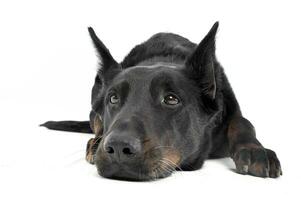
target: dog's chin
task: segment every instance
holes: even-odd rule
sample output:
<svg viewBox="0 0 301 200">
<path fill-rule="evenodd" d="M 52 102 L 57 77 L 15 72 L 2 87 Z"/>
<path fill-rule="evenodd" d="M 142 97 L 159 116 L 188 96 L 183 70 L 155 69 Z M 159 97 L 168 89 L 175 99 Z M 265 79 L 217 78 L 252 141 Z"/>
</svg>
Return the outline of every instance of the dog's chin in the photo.
<svg viewBox="0 0 301 200">
<path fill-rule="evenodd" d="M 113 174 L 98 170 L 98 174 L 103 177 L 106 178 L 116 180 L 127 181 L 140 182 L 153 181 L 168 177 L 169 176 L 172 174 L 170 172 L 166 173 L 166 172 L 158 174 L 153 174 L 137 173 L 129 172 L 122 170 L 121 170 L 118 172 Z"/>
<path fill-rule="evenodd" d="M 105 178 L 118 180 L 131 181 L 138 181 L 136 182 L 145 181 L 153 181 L 167 177 L 171 175 L 172 171 L 153 169 L 155 170 L 145 170 L 143 166 L 132 168 L 126 167 L 122 167 L 124 166 L 116 164 L 112 164 L 109 166 L 103 166 L 105 165 L 98 166 L 97 164 L 97 170 L 99 175 Z"/>
</svg>

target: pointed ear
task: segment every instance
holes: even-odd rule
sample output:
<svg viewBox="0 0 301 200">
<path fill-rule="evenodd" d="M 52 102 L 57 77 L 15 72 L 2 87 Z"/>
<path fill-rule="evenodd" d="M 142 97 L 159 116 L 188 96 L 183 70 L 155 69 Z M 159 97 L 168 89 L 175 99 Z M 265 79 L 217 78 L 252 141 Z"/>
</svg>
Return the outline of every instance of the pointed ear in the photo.
<svg viewBox="0 0 301 200">
<path fill-rule="evenodd" d="M 193 77 L 198 82 L 203 94 L 211 99 L 215 99 L 216 90 L 215 71 L 214 67 L 215 57 L 215 38 L 218 27 L 218 22 L 216 22 L 208 33 L 200 43 L 190 57 L 186 60 L 186 67 L 190 73 Z"/>
<path fill-rule="evenodd" d="M 97 36 L 94 31 L 92 27 L 88 27 L 88 30 L 93 43 L 101 62 L 101 64 L 100 62 L 101 67 L 100 71 L 103 73 L 107 71 L 110 68 L 118 68 L 120 67 L 118 63 L 116 62 L 112 56 L 109 51 L 103 43 Z"/>
</svg>

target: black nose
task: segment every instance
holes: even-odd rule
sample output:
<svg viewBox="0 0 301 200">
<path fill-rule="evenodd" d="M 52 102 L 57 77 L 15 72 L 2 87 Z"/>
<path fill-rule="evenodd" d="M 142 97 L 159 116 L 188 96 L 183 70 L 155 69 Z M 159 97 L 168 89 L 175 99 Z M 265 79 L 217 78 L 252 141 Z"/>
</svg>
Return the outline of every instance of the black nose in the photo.
<svg viewBox="0 0 301 200">
<path fill-rule="evenodd" d="M 109 156 L 117 161 L 125 161 L 130 160 L 141 153 L 141 145 L 140 140 L 132 136 L 120 135 L 112 133 L 112 135 L 110 135 L 105 139 L 104 144 L 104 149 L 108 156 Z"/>
</svg>

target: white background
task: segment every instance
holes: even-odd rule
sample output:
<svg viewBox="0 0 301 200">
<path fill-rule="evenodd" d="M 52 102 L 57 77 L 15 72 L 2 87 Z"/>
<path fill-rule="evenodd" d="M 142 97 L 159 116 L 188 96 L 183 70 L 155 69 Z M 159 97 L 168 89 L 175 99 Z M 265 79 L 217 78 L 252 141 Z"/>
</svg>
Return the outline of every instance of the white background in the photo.
<svg viewBox="0 0 301 200">
<path fill-rule="evenodd" d="M 197 1 L 99 1 L 15 1 L 0 1 L 0 191 L 0 199 L 149 199 L 279 199 L 300 199 L 300 145 L 300 95 L 301 9 L 297 1 L 211 1 L 207 2 Z M 244 115 L 255 125 L 259 140 L 266 146 L 276 151 L 282 163 L 283 175 L 280 179 L 264 179 L 233 173 L 234 165 L 230 159 L 212 160 L 205 163 L 203 169 L 192 172 L 177 172 L 171 177 L 154 182 L 138 183 L 109 180 L 99 177 L 94 166 L 87 164 L 84 159 L 86 142 L 92 135 L 50 131 L 37 126 L 47 120 L 62 120 L 66 119 L 87 120 L 90 107 L 90 92 L 96 70 L 97 60 L 86 27 L 92 26 L 117 60 L 121 61 L 133 46 L 147 39 L 154 33 L 164 31 L 177 33 L 186 37 L 195 42 L 199 42 L 217 19 L 221 22 L 217 38 L 217 55 L 227 74 L 242 108 Z"/>
</svg>

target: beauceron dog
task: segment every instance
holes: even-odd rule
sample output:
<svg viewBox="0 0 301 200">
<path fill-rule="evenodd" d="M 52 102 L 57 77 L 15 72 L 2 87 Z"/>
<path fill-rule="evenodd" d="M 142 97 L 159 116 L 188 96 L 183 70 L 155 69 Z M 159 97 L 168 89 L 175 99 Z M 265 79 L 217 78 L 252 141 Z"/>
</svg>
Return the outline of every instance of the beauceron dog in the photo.
<svg viewBox="0 0 301 200">
<path fill-rule="evenodd" d="M 91 27 L 88 30 L 100 60 L 99 68 L 92 91 L 92 110 L 90 114 L 90 121 L 81 122 L 73 121 L 50 121 L 41 125 L 50 129 L 80 132 L 94 133 L 95 137 L 88 141 L 86 158 L 89 163 L 96 164 L 99 175 L 109 178 L 128 180 L 151 180 L 169 176 L 174 170 L 195 170 L 201 168 L 205 159 L 212 158 L 231 157 L 235 163 L 237 172 L 243 174 L 248 174 L 260 177 L 279 177 L 282 173 L 279 161 L 275 153 L 271 150 L 266 148 L 256 139 L 254 127 L 241 113 L 240 108 L 222 67 L 217 60 L 215 54 L 215 38 L 218 28 L 218 22 L 216 22 L 208 33 L 198 45 L 181 36 L 170 33 L 157 33 L 145 42 L 134 47 L 120 64 L 116 61 Z"/>
</svg>

